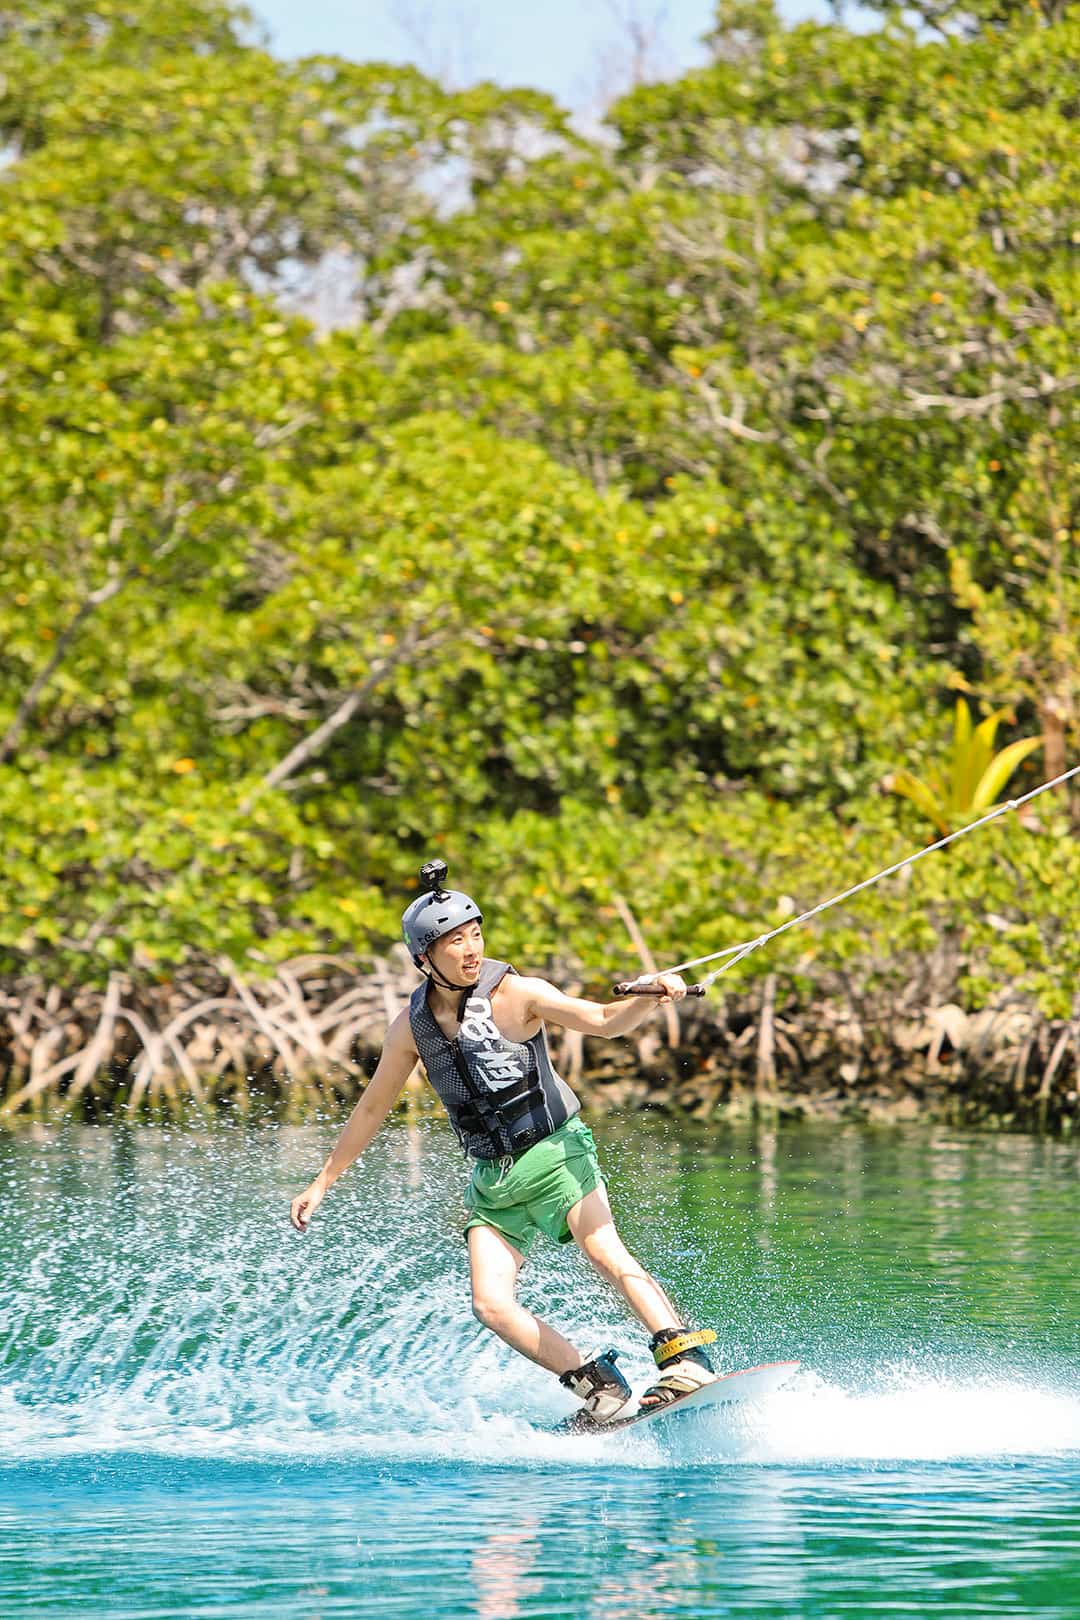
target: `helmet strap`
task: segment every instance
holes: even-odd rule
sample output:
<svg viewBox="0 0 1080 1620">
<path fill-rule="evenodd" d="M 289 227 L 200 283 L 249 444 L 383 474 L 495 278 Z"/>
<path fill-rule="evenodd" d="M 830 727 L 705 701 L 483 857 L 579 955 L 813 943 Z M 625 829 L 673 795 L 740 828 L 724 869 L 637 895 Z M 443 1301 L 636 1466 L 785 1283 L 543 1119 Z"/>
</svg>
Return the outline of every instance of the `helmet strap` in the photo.
<svg viewBox="0 0 1080 1620">
<path fill-rule="evenodd" d="M 443 976 L 429 959 L 429 968 L 419 970 L 428 978 L 429 984 L 433 984 L 438 988 L 461 993 L 467 995 L 476 989 L 475 985 L 463 985 L 457 984 Z"/>
</svg>

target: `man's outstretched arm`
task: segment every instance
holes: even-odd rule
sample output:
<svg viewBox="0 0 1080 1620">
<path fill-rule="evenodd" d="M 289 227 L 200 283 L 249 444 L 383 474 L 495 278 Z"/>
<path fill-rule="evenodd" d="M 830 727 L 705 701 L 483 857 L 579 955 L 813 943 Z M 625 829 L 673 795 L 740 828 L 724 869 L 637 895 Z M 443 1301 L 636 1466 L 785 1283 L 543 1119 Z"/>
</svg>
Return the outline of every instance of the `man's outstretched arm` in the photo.
<svg viewBox="0 0 1080 1620">
<path fill-rule="evenodd" d="M 586 1034 L 608 1037 L 625 1034 L 638 1026 L 659 1006 L 680 999 L 687 993 L 684 981 L 677 974 L 663 974 L 655 982 L 660 995 L 630 997 L 606 1004 L 568 995 L 543 979 L 522 977 L 512 986 L 523 997 L 526 1016 L 548 1022 Z"/>
<path fill-rule="evenodd" d="M 406 1008 L 391 1022 L 375 1072 L 355 1106 L 325 1164 L 306 1190 L 291 1201 L 290 1218 L 295 1230 L 305 1231 L 328 1190 L 343 1172 L 363 1153 L 382 1125 L 401 1092 L 418 1058 L 412 1039 L 408 1013 Z"/>
</svg>

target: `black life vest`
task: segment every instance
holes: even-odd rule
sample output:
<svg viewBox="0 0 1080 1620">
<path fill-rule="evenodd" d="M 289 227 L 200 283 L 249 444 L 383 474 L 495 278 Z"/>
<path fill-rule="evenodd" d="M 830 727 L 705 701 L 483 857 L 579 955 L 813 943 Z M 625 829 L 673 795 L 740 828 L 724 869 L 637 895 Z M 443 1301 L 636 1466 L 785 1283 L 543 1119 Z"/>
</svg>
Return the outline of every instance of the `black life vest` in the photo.
<svg viewBox="0 0 1080 1620">
<path fill-rule="evenodd" d="M 463 993 L 460 1026 L 455 1040 L 448 1040 L 429 1007 L 427 981 L 413 992 L 410 1001 L 410 1025 L 415 1044 L 432 1086 L 443 1103 L 466 1154 L 479 1159 L 490 1160 L 518 1154 L 548 1136 L 581 1108 L 578 1099 L 552 1067 L 543 1026 L 527 1043 L 512 1042 L 502 1035 L 492 1017 L 491 997 L 506 974 L 516 971 L 507 963 L 484 958 L 476 987 Z"/>
</svg>

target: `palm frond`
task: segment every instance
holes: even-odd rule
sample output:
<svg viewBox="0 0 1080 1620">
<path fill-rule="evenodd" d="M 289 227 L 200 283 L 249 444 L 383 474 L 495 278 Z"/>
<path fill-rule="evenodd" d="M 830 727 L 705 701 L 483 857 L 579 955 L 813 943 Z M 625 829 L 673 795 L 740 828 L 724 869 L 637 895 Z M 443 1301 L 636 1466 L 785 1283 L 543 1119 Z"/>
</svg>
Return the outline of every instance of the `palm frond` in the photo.
<svg viewBox="0 0 1080 1620">
<path fill-rule="evenodd" d="M 1004 787 L 1020 764 L 1042 744 L 1042 737 L 1028 737 L 1008 745 L 997 754 L 983 772 L 974 792 L 971 808 L 977 813 L 987 811 L 996 804 Z"/>
</svg>

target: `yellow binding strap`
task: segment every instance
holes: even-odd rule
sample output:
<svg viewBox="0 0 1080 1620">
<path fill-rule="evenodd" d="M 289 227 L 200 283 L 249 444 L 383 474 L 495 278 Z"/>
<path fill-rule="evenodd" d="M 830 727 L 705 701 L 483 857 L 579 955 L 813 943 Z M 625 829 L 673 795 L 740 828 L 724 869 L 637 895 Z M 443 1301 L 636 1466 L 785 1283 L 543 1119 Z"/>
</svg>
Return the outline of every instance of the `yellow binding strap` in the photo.
<svg viewBox="0 0 1080 1620">
<path fill-rule="evenodd" d="M 654 1359 L 659 1367 L 661 1367 L 687 1350 L 699 1346 L 716 1342 L 717 1333 L 709 1328 L 685 1333 L 674 1339 L 670 1339 L 653 1351 Z"/>
</svg>

